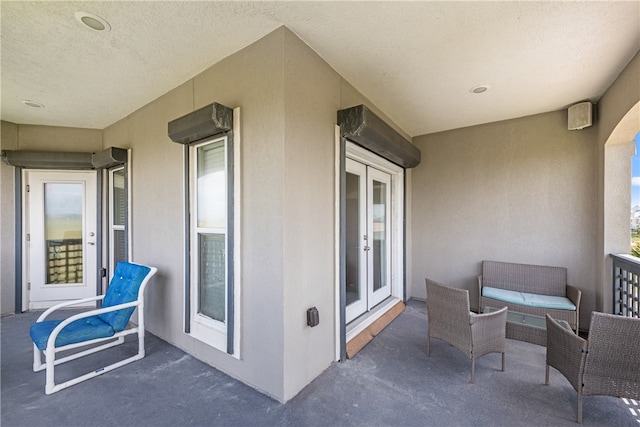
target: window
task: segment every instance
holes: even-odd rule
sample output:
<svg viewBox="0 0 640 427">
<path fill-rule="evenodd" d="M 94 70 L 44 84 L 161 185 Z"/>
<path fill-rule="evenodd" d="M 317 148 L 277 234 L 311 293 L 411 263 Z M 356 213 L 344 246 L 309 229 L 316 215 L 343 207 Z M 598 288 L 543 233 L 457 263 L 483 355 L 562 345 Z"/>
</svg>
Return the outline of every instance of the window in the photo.
<svg viewBox="0 0 640 427">
<path fill-rule="evenodd" d="M 236 352 L 233 338 L 234 332 L 234 232 L 233 228 L 234 206 L 233 141 L 226 135 L 189 146 L 189 203 L 190 221 L 189 240 L 190 244 L 189 333 L 196 338 L 216 348 L 231 354 Z"/>
<path fill-rule="evenodd" d="M 108 216 L 109 228 L 109 277 L 112 277 L 115 267 L 118 262 L 124 262 L 128 261 L 127 246 L 128 248 L 126 231 L 128 198 L 126 188 L 126 175 L 125 168 L 122 166 L 109 170 L 109 212 Z"/>
</svg>

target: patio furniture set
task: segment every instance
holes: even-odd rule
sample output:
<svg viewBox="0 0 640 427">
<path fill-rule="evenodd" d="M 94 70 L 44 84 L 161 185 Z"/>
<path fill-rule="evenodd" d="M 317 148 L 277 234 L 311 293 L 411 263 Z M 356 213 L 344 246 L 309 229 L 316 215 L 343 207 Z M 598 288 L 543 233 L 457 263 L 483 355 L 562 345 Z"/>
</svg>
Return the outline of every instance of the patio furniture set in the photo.
<svg viewBox="0 0 640 427">
<path fill-rule="evenodd" d="M 471 361 L 471 383 L 475 383 L 475 359 L 489 353 L 502 353 L 502 371 L 505 367 L 505 338 L 513 338 L 547 346 L 545 384 L 549 385 L 549 366 L 554 367 L 566 377 L 578 393 L 577 421 L 582 423 L 582 399 L 584 395 L 607 395 L 640 399 L 640 319 L 592 312 L 588 342 L 577 335 L 581 292 L 566 283 L 567 272 L 564 268 L 484 261 L 478 281 L 480 290 L 480 314 L 471 313 L 468 290 L 454 289 L 426 278 L 428 329 L 426 354 L 430 354 L 430 339 L 437 338 L 449 343 L 465 354 Z M 122 262 L 118 264 L 105 295 L 59 304 L 44 312 L 30 330 L 34 355 L 33 371 L 46 370 L 45 394 L 50 394 L 140 359 L 144 357 L 144 290 L 150 279 L 158 270 L 154 267 Z M 138 334 L 138 354 L 59 384 L 54 383 L 55 366 L 124 343 L 124 335 Z M 100 301 L 102 307 L 73 315 L 63 320 L 47 320 L 51 314 L 75 304 Z M 58 353 L 84 348 L 90 347 L 57 359 Z M 128 321 L 136 308 L 138 312 L 136 325 Z M 40 359 L 44 352 L 45 362 Z"/>
<path fill-rule="evenodd" d="M 581 292 L 567 283 L 567 272 L 565 268 L 487 261 L 482 262 L 482 275 L 478 276 L 479 294 L 479 314 L 471 313 L 468 290 L 449 287 L 426 278 L 428 327 L 427 354 L 430 355 L 430 338 L 437 338 L 449 343 L 466 355 L 471 361 L 471 383 L 475 383 L 475 359 L 489 353 L 502 353 L 502 372 L 505 368 L 505 337 L 547 346 L 545 384 L 549 386 L 549 367 L 553 367 L 563 374 L 575 389 L 578 396 L 577 421 L 582 424 L 582 401 L 584 395 L 602 395 L 640 399 L 640 319 L 596 312 L 592 313 L 588 341 L 578 335 L 579 311 Z"/>
</svg>

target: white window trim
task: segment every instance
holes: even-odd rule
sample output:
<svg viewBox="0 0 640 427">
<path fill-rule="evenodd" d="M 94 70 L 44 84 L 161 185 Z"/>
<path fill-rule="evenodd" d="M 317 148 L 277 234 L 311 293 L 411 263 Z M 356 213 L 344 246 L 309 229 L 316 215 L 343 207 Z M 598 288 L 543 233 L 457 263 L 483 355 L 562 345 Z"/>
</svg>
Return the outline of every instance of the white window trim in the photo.
<svg viewBox="0 0 640 427">
<path fill-rule="evenodd" d="M 198 288 L 196 279 L 198 266 L 197 259 L 197 241 L 194 237 L 195 217 L 195 191 L 194 178 L 195 170 L 194 153 L 198 146 L 215 142 L 228 136 L 213 138 L 201 144 L 195 145 L 189 149 L 190 163 L 189 179 L 190 183 L 189 188 L 190 220 L 191 226 L 189 232 L 191 245 L 192 261 L 188 267 L 191 278 L 191 301 L 188 302 L 190 306 L 190 336 L 211 346 L 227 354 L 227 322 L 220 322 L 198 314 L 197 308 Z M 233 112 L 233 150 L 234 174 L 233 191 L 234 215 L 233 242 L 228 241 L 229 234 L 227 229 L 226 236 L 226 248 L 231 243 L 234 248 L 233 270 L 234 296 L 233 326 L 234 330 L 233 354 L 228 355 L 241 360 L 241 341 L 240 337 L 241 325 L 241 252 L 241 162 L 240 108 L 235 108 Z M 228 320 L 229 313 L 227 305 L 228 301 L 225 297 L 225 316 Z M 225 144 L 225 154 L 229 145 Z M 225 162 L 225 169 L 229 166 Z M 229 274 L 228 268 L 225 274 Z"/>
</svg>

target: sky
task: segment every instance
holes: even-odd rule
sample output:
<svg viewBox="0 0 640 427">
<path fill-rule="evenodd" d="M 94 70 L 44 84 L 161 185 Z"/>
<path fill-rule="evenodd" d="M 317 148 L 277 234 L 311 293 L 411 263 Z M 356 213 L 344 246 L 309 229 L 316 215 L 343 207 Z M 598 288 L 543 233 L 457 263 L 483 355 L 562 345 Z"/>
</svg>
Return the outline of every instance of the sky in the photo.
<svg viewBox="0 0 640 427">
<path fill-rule="evenodd" d="M 631 207 L 640 205 L 640 132 L 638 132 L 635 137 L 634 140 L 636 144 L 636 155 L 632 157 L 632 188 Z"/>
</svg>

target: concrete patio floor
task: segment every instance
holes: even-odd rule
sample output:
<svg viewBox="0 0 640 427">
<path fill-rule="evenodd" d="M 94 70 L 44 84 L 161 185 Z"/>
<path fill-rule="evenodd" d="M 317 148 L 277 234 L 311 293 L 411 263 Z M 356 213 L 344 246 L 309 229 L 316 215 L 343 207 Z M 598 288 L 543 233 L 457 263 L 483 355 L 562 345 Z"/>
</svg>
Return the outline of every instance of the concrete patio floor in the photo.
<svg viewBox="0 0 640 427">
<path fill-rule="evenodd" d="M 333 365 L 289 402 L 282 404 L 237 381 L 150 334 L 146 338 L 147 356 L 142 360 L 48 396 L 44 394 L 44 372 L 32 373 L 32 349 L 28 330 L 39 314 L 35 312 L 3 317 L 1 321 L 1 423 L 3 427 L 24 426 L 413 426 L 576 426 L 576 392 L 562 375 L 552 369 L 551 386 L 544 386 L 545 347 L 507 339 L 506 373 L 500 371 L 500 354 L 483 356 L 476 363 L 476 384 L 469 384 L 470 362 L 464 355 L 440 340 L 433 340 L 431 358 L 425 354 L 426 317 L 424 302 L 410 300 L 407 309 L 353 359 Z M 640 420 L 635 403 L 612 397 L 590 396 L 584 398 L 584 426 L 639 426 Z M 127 342 L 122 346 L 63 365 L 55 370 L 61 380 L 74 372 L 88 372 L 102 365 L 100 361 L 135 352 L 135 342 Z"/>
</svg>

